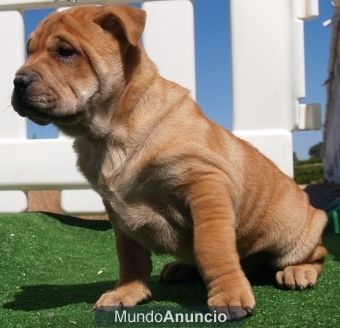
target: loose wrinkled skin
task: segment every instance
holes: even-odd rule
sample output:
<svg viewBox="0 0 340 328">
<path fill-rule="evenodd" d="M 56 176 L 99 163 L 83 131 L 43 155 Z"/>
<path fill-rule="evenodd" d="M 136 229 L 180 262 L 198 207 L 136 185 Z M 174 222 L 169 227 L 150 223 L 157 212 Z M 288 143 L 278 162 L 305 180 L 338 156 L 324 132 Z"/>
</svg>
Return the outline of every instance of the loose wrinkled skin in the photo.
<svg viewBox="0 0 340 328">
<path fill-rule="evenodd" d="M 253 147 L 206 118 L 187 90 L 161 77 L 139 43 L 146 19 L 144 11 L 126 6 L 78 6 L 66 11 L 54 14 L 46 19 L 32 35 L 28 44 L 28 61 L 17 71 L 12 101 L 15 110 L 22 116 L 27 116 L 40 124 L 54 123 L 65 133 L 75 138 L 74 147 L 78 155 L 79 168 L 102 198 L 115 232 L 120 268 L 119 282 L 115 289 L 103 294 L 96 303 L 96 308 L 119 306 L 132 306 L 151 298 L 149 279 L 152 268 L 150 256 L 152 252 L 172 254 L 178 258 L 176 262 L 166 266 L 161 276 L 163 282 L 186 281 L 202 277 L 208 289 L 208 306 L 213 309 L 222 307 L 232 318 L 247 316 L 256 305 L 250 284 L 239 261 L 258 253 L 266 254 L 266 264 L 254 264 L 265 269 L 270 265 L 277 270 L 276 279 L 280 286 L 292 289 L 303 289 L 314 285 L 320 273 L 327 252 L 321 244 L 321 235 L 326 223 L 325 213 L 311 206 L 305 193 L 269 160 Z"/>
</svg>

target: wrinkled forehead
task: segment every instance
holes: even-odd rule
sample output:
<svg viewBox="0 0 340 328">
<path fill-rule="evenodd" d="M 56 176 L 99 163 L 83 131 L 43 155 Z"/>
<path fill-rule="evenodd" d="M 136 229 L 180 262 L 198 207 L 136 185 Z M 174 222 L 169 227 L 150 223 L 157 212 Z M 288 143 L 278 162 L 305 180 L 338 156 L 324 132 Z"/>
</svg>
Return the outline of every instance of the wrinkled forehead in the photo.
<svg viewBox="0 0 340 328">
<path fill-rule="evenodd" d="M 80 8 L 74 8 L 52 14 L 45 19 L 31 35 L 29 39 L 31 48 L 38 48 L 40 44 L 41 46 L 46 45 L 49 39 L 54 38 L 66 39 L 66 41 L 79 40 L 79 38 L 88 39 L 92 33 L 93 30 L 98 30 L 98 26 L 94 23 L 94 19 L 99 11 L 99 8 L 91 8 L 84 6 L 80 6 Z M 83 28 L 86 24 L 86 29 Z"/>
<path fill-rule="evenodd" d="M 38 41 L 45 42 L 48 36 L 51 35 L 53 28 L 60 20 L 60 13 L 54 13 L 43 20 L 39 25 L 31 34 L 29 38 L 29 41 L 32 47 L 35 48 L 37 47 L 37 43 Z"/>
</svg>

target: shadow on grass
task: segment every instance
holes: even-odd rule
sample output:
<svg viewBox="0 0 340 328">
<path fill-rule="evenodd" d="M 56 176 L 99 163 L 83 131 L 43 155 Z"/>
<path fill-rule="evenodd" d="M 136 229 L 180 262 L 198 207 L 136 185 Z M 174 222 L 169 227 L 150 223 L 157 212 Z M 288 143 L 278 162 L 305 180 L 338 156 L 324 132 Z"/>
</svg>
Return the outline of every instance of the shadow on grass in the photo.
<svg viewBox="0 0 340 328">
<path fill-rule="evenodd" d="M 88 220 L 70 216 L 55 213 L 49 212 L 39 212 L 47 215 L 49 215 L 48 216 L 57 220 L 61 223 L 67 225 L 73 226 L 90 229 L 94 230 L 103 231 L 110 229 L 112 229 L 112 227 L 109 221 L 103 220 Z"/>
<path fill-rule="evenodd" d="M 330 255 L 331 254 L 333 256 L 334 260 L 339 261 L 340 261 L 340 234 L 328 233 L 323 237 L 324 243 Z"/>
<path fill-rule="evenodd" d="M 3 308 L 14 310 L 27 311 L 33 311 L 61 307 L 73 304 L 83 303 L 94 304 L 101 294 L 113 288 L 116 282 L 114 281 L 105 281 L 101 282 L 82 284 L 65 285 L 47 284 L 25 286 L 15 295 L 15 300 L 4 304 Z M 162 284 L 158 282 L 158 276 L 153 276 L 151 286 L 153 293 L 153 300 L 160 302 L 173 302 L 182 305 L 204 305 L 206 301 L 206 290 L 203 283 L 169 284 Z"/>
<path fill-rule="evenodd" d="M 21 291 L 16 294 L 15 300 L 4 304 L 3 308 L 20 311 L 34 311 L 46 309 L 62 307 L 68 305 L 81 303 L 94 304 L 101 294 L 115 287 L 116 281 L 103 281 L 91 283 L 67 285 L 47 284 L 23 286 Z M 188 283 L 167 284 L 159 282 L 159 276 L 153 276 L 151 279 L 151 289 L 153 293 L 153 301 L 160 302 L 171 302 L 184 307 L 197 306 L 205 306 L 207 299 L 207 292 L 203 281 Z M 265 279 L 261 281 L 252 281 L 252 284 L 259 285 L 263 285 L 272 284 L 272 280 Z"/>
<path fill-rule="evenodd" d="M 36 311 L 38 310 L 54 308 L 66 306 L 72 304 L 83 303 L 94 304 L 96 300 L 105 290 L 112 289 L 115 283 L 111 281 L 100 282 L 84 284 L 63 285 L 49 284 L 22 286 L 20 291 L 15 296 L 15 300 L 4 304 L 3 307 L 7 309 L 26 311 Z"/>
</svg>

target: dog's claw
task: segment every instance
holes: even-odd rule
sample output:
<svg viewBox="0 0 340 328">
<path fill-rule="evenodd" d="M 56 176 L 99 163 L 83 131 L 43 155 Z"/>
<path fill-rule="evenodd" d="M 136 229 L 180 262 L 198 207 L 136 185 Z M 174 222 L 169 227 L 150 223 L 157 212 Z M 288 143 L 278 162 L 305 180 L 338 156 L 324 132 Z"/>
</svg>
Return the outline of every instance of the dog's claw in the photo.
<svg viewBox="0 0 340 328">
<path fill-rule="evenodd" d="M 254 308 L 246 307 L 245 309 L 247 313 L 248 316 L 253 315 L 255 312 L 255 306 Z"/>
</svg>

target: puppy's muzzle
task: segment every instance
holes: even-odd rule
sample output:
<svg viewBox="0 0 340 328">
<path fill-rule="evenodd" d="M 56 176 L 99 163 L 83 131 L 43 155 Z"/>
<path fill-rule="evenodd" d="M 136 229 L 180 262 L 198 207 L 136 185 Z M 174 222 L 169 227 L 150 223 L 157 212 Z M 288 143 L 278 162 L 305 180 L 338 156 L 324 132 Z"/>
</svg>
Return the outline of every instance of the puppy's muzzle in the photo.
<svg viewBox="0 0 340 328">
<path fill-rule="evenodd" d="M 30 86 L 32 83 L 40 80 L 40 76 L 36 73 L 31 71 L 23 71 L 17 73 L 13 81 L 14 87 L 14 92 L 17 97 L 22 98 L 26 96 Z"/>
<path fill-rule="evenodd" d="M 15 78 L 13 82 L 14 86 L 14 90 L 18 95 L 22 96 L 25 92 L 28 86 L 31 84 L 32 80 L 28 75 L 20 74 L 18 74 Z"/>
<path fill-rule="evenodd" d="M 47 98 L 51 99 L 51 96 L 47 97 L 48 93 L 42 87 L 41 78 L 38 74 L 33 71 L 29 70 L 22 70 L 17 73 L 13 81 L 14 87 L 12 98 L 12 103 L 13 107 L 18 114 L 24 117 L 28 117 L 34 121 L 39 124 L 46 124 L 45 119 L 41 121 L 41 114 L 45 115 L 43 114 L 50 108 L 54 101 L 46 101 Z"/>
</svg>

